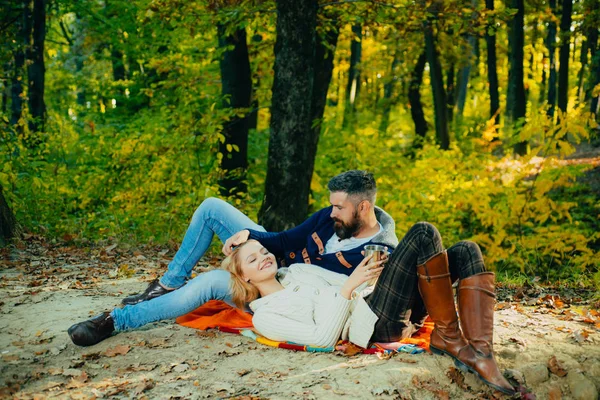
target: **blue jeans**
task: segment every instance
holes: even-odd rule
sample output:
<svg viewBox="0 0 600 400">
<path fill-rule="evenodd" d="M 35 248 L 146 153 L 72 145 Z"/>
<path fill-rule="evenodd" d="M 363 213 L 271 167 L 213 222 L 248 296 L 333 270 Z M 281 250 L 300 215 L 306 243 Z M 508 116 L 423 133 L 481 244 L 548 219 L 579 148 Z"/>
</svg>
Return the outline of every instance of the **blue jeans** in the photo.
<svg viewBox="0 0 600 400">
<path fill-rule="evenodd" d="M 192 311 L 206 302 L 213 299 L 225 301 L 232 305 L 229 286 L 230 276 L 228 272 L 223 270 L 215 270 L 200 274 L 195 278 L 184 284 L 191 274 L 193 268 L 209 247 L 215 233 L 223 243 L 235 233 L 244 229 L 249 229 L 265 231 L 263 227 L 254 222 L 241 212 L 223 200 L 212 198 L 206 198 L 196 210 L 180 247 L 160 282 L 165 287 L 178 289 L 157 298 L 134 305 L 128 305 L 123 308 L 114 309 L 111 313 L 114 321 L 115 330 L 120 331 L 136 328 L 151 322 L 177 317 Z"/>
</svg>

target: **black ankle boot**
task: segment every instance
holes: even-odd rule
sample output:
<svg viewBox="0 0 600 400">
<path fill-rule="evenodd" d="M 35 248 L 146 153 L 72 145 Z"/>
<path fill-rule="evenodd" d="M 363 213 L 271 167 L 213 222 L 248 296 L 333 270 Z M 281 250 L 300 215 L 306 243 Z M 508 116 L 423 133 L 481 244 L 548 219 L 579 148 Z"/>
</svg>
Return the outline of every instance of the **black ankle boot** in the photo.
<svg viewBox="0 0 600 400">
<path fill-rule="evenodd" d="M 159 279 L 154 279 L 156 280 L 152 281 L 143 293 L 138 294 L 127 297 L 121 301 L 123 305 L 132 305 L 158 297 L 172 291 L 164 288 L 159 284 Z"/>
<path fill-rule="evenodd" d="M 109 337 L 114 331 L 114 321 L 108 312 L 104 312 L 104 313 L 91 319 L 75 324 L 68 329 L 68 333 L 74 344 L 81 346 L 90 346 L 96 344 Z"/>
</svg>

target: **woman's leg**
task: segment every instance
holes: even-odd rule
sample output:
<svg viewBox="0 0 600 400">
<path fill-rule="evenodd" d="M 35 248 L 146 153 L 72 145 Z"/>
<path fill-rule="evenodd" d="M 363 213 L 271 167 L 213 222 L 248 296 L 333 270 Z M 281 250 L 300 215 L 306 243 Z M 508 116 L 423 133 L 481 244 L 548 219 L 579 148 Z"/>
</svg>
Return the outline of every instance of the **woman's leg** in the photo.
<svg viewBox="0 0 600 400">
<path fill-rule="evenodd" d="M 162 286 L 173 289 L 181 287 L 189 277 L 193 268 L 209 247 L 215 233 L 223 243 L 235 233 L 244 229 L 250 229 L 264 231 L 263 227 L 257 224 L 240 211 L 225 201 L 215 198 L 206 198 L 195 212 L 179 249 L 168 267 L 167 271 L 159 281 Z"/>
<path fill-rule="evenodd" d="M 372 340 L 388 342 L 399 340 L 410 336 L 420 328 L 425 314 L 423 303 L 418 290 L 417 265 L 422 265 L 433 257 L 443 252 L 442 239 L 437 229 L 432 224 L 425 222 L 419 222 L 413 226 L 401 241 L 392 254 L 387 264 L 379 278 L 373 292 L 365 300 L 372 310 L 379 318 L 376 324 Z"/>
<path fill-rule="evenodd" d="M 232 305 L 229 286 L 230 278 L 229 272 L 222 270 L 214 270 L 200 274 L 182 287 L 159 297 L 137 304 L 114 309 L 110 314 L 114 321 L 114 327 L 116 331 L 122 331 L 137 328 L 149 323 L 165 319 L 175 318 L 190 312 L 210 300 L 223 300 Z"/>
</svg>

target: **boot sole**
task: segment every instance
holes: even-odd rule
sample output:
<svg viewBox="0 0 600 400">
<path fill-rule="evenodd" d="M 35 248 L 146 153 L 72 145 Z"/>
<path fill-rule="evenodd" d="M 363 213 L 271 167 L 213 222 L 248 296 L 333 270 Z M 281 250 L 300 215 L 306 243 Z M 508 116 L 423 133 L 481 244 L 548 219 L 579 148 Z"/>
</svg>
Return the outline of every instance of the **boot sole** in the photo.
<svg viewBox="0 0 600 400">
<path fill-rule="evenodd" d="M 517 392 L 513 390 L 512 391 L 494 384 L 490 382 L 485 379 L 474 369 L 465 364 L 457 359 L 455 359 L 455 366 L 464 372 L 470 372 L 474 374 L 482 381 L 489 386 L 503 393 L 511 396 L 516 394 Z"/>
<path fill-rule="evenodd" d="M 510 391 L 505 388 L 503 388 L 492 383 L 483 378 L 477 371 L 465 364 L 457 358 L 451 354 L 445 351 L 430 345 L 430 350 L 433 354 L 442 356 L 446 355 L 451 357 L 454 361 L 455 366 L 459 369 L 464 372 L 469 372 L 473 373 L 482 381 L 489 386 L 505 394 L 509 395 L 513 395 L 517 393 L 516 391 Z"/>
</svg>

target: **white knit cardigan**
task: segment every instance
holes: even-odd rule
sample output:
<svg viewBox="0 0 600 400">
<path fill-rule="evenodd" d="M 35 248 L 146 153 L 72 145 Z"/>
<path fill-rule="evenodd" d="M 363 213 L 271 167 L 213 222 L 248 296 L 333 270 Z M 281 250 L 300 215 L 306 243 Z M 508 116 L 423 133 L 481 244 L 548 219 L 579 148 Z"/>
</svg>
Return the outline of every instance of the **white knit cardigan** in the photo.
<svg viewBox="0 0 600 400">
<path fill-rule="evenodd" d="M 334 346 L 340 337 L 362 347 L 366 348 L 373 333 L 375 324 L 378 319 L 362 297 L 353 295 L 354 300 L 347 300 L 340 294 L 340 290 L 348 276 L 332 272 L 311 264 L 294 264 L 287 268 L 282 268 L 278 273 L 279 279 L 285 289 L 250 302 L 250 307 L 254 312 L 253 325 L 260 334 L 272 340 L 293 342 L 298 344 L 325 347 Z"/>
</svg>

